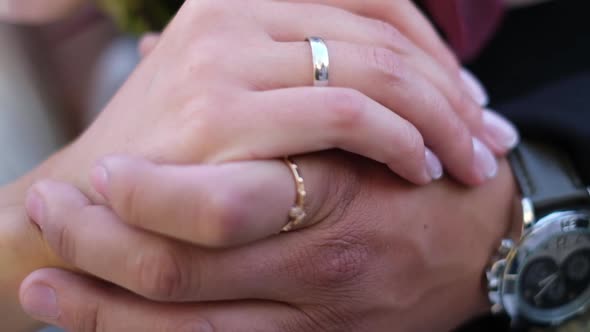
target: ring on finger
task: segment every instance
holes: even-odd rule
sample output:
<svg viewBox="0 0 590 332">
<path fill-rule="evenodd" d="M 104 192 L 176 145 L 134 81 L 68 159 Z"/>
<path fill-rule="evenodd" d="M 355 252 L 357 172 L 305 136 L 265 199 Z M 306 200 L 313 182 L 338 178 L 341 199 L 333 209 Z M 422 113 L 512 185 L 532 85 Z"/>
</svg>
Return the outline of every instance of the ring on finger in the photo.
<svg viewBox="0 0 590 332">
<path fill-rule="evenodd" d="M 323 87 L 328 86 L 329 82 L 329 68 L 330 62 L 328 48 L 326 44 L 322 38 L 316 37 L 308 37 L 306 40 L 308 41 L 311 47 L 312 56 L 313 64 L 313 68 L 314 86 L 319 87 Z"/>
<path fill-rule="evenodd" d="M 298 166 L 288 157 L 284 157 L 284 162 L 289 168 L 292 174 L 295 181 L 296 193 L 296 198 L 294 206 L 290 210 L 288 216 L 288 223 L 282 228 L 282 232 L 288 232 L 302 226 L 306 217 L 306 213 L 304 209 L 305 199 L 307 194 L 305 190 L 304 180 L 300 174 Z"/>
</svg>

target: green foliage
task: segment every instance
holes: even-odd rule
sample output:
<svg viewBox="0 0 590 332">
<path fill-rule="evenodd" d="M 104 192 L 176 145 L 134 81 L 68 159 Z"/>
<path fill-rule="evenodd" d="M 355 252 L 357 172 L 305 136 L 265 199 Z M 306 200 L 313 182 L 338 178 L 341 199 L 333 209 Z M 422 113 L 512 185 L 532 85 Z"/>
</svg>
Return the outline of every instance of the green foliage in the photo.
<svg viewBox="0 0 590 332">
<path fill-rule="evenodd" d="M 114 19 L 123 31 L 137 35 L 149 31 L 158 31 L 162 30 L 180 7 L 185 0 L 97 0 L 99 6 L 109 15 Z"/>
</svg>

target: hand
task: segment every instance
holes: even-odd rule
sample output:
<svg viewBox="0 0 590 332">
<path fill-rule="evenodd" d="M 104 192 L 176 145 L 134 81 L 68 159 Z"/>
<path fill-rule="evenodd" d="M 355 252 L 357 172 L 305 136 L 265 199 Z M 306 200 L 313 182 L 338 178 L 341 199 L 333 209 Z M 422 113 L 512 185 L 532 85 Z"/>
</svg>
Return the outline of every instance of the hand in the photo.
<svg viewBox="0 0 590 332">
<path fill-rule="evenodd" d="M 144 62 L 96 123 L 81 140 L 78 155 L 88 155 L 89 145 L 100 155 L 116 152 L 137 154 L 158 160 L 187 163 L 269 158 L 337 147 L 359 153 L 387 164 L 400 175 L 417 183 L 424 183 L 441 174 L 439 164 L 432 154 L 426 155 L 423 140 L 457 178 L 471 184 L 479 184 L 495 173 L 496 165 L 489 150 L 482 144 L 475 144 L 466 123 L 475 130 L 481 126 L 481 109 L 470 98 L 464 98 L 459 80 L 447 74 L 437 62 L 388 25 L 336 8 L 311 4 L 259 1 L 256 6 L 246 6 L 247 2 L 188 1 L 168 30 L 160 45 Z M 308 28 L 328 39 L 332 55 L 332 89 L 302 88 L 311 84 L 309 46 L 303 41 Z M 492 141 L 484 131 L 478 130 L 480 141 Z M 89 167 L 92 162 L 78 162 L 79 167 Z M 381 104 L 396 110 L 399 116 L 385 109 Z M 311 9 L 319 14 L 312 17 L 306 15 Z M 465 122 L 457 114 L 470 114 Z M 508 129 L 513 137 L 516 143 L 516 131 Z M 259 56 L 261 48 L 266 51 L 263 59 Z M 77 185 L 84 186 L 85 179 L 79 179 Z M 352 22 L 345 26 L 337 22 Z M 506 152 L 507 146 L 496 152 Z"/>
<path fill-rule="evenodd" d="M 127 226 L 111 209 L 94 205 L 73 186 L 52 182 L 43 182 L 34 188 L 29 210 L 42 229 L 44 237 L 59 256 L 79 268 L 141 295 L 135 296 L 83 277 L 56 270 L 41 270 L 31 275 L 21 286 L 21 299 L 26 311 L 35 318 L 73 330 L 91 330 L 97 326 L 106 331 L 134 330 L 157 331 L 199 330 L 240 331 L 382 331 L 448 331 L 464 320 L 484 310 L 487 302 L 481 282 L 489 257 L 510 226 L 511 209 L 516 190 L 507 165 L 502 163 L 498 178 L 477 189 L 466 189 L 445 180 L 425 187 L 410 186 L 373 163 L 336 154 L 297 158 L 309 192 L 309 227 L 234 249 L 213 250 L 196 247 L 186 241 L 199 242 L 203 234 L 220 234 L 230 243 L 236 234 L 252 234 L 258 227 L 279 229 L 292 199 L 292 180 L 286 167 L 278 163 L 258 161 L 215 166 L 160 166 L 144 161 L 118 159 L 111 161 L 108 186 L 125 194 L 119 195 L 108 189 L 108 198 L 117 211 L 145 223 L 135 225 L 149 230 Z M 158 232 L 166 227 L 169 237 L 161 237 L 152 232 L 154 219 L 168 215 Z M 125 178 L 133 169 L 136 174 L 127 183 Z M 231 301 L 210 305 L 204 301 Z M 186 304 L 167 304 L 148 301 L 152 300 Z M 226 218 L 237 213 L 245 218 Z M 40 290 L 39 285 L 48 286 L 50 290 Z M 177 243 L 171 237 L 186 239 Z"/>
</svg>

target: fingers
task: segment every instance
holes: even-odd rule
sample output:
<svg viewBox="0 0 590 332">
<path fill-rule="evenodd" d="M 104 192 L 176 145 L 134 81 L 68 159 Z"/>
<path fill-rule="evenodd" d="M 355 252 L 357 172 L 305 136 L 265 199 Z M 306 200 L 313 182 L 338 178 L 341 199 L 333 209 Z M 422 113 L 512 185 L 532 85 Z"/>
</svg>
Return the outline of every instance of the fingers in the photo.
<svg viewBox="0 0 590 332">
<path fill-rule="evenodd" d="M 382 21 L 357 15 L 342 9 L 316 4 L 305 4 L 281 3 L 264 9 L 272 11 L 273 15 L 264 15 L 260 19 L 266 27 L 266 31 L 277 41 L 286 42 L 296 42 L 305 40 L 308 36 L 320 36 L 326 40 L 344 42 L 371 47 L 388 49 L 397 54 L 415 71 L 420 74 L 445 96 L 455 112 L 466 122 L 473 133 L 478 134 L 482 131 L 482 116 L 480 104 L 476 103 L 475 98 L 482 99 L 481 90 L 475 95 L 474 85 L 467 86 L 458 71 L 449 72 L 440 62 L 410 41 L 395 27 Z M 315 15 L 307 15 L 311 11 Z"/>
<path fill-rule="evenodd" d="M 144 160 L 121 157 L 111 157 L 103 160 L 93 173 L 93 185 L 103 194 L 116 214 L 125 222 L 140 228 L 202 246 L 215 247 L 224 247 L 240 245 L 279 233 L 288 220 L 288 212 L 295 203 L 295 181 L 287 165 L 281 161 L 252 161 L 231 163 L 212 166 L 166 166 L 153 164 Z M 298 163 L 305 181 L 308 203 L 305 207 L 307 218 L 306 227 L 318 220 L 317 214 L 326 200 L 326 196 L 331 190 L 331 184 L 322 179 L 324 170 L 307 164 L 304 160 Z"/>
<path fill-rule="evenodd" d="M 346 40 L 354 43 L 330 42 L 332 62 L 332 85 L 356 89 L 396 112 L 416 126 L 427 143 L 442 160 L 451 174 L 466 184 L 479 184 L 494 176 L 497 169 L 492 153 L 504 154 L 518 142 L 518 133 L 507 121 L 490 123 L 491 117 L 460 89 L 463 81 L 470 82 L 468 90 L 479 99 L 485 98 L 483 90 L 469 74 L 450 75 L 432 58 L 405 38 L 389 24 L 355 15 L 332 7 L 311 4 L 299 5 L 281 3 L 268 8 L 273 15 L 260 15 L 260 19 L 274 38 L 282 41 L 303 40 L 308 34 L 317 33 L 331 40 Z M 259 53 L 252 54 L 251 66 L 240 66 L 240 70 L 256 89 L 264 89 L 309 85 L 311 81 L 309 66 L 309 47 L 304 43 L 282 43 L 280 47 L 288 49 L 283 53 L 272 54 L 261 61 Z M 389 163 L 380 150 L 386 146 L 381 145 L 371 151 L 364 149 L 364 155 L 389 165 L 404 178 L 416 183 L 428 182 L 423 167 L 414 167 L 409 161 L 398 166 L 396 157 Z M 266 151 L 256 151 L 249 154 L 271 157 Z M 350 151 L 357 152 L 356 147 L 344 147 Z M 333 45 L 343 45 L 342 50 L 334 49 Z M 228 155 L 235 157 L 235 151 L 228 151 Z M 416 179 L 416 170 L 423 173 Z M 311 11 L 317 14 L 312 16 L 305 14 Z M 347 22 L 338 26 L 332 22 Z M 300 45 L 300 50 L 289 45 Z M 427 170 L 437 169 L 430 166 Z M 269 67 L 277 70 L 268 71 Z"/>
<path fill-rule="evenodd" d="M 170 302 L 213 301 L 248 299 L 277 300 L 297 300 L 306 295 L 298 293 L 305 287 L 337 287 L 355 277 L 356 267 L 366 254 L 361 244 L 354 244 L 355 238 L 332 237 L 334 244 L 323 238 L 324 231 L 309 232 L 305 230 L 285 234 L 242 247 L 220 251 L 203 249 L 124 225 L 113 212 L 104 207 L 90 205 L 86 198 L 74 188 L 64 184 L 45 182 L 35 187 L 44 207 L 41 213 L 28 210 L 32 218 L 39 226 L 50 248 L 67 263 L 102 279 L 113 283 L 151 300 Z M 28 195 L 27 206 L 31 206 L 30 202 L 32 193 Z M 349 271 L 348 266 L 355 268 Z"/>
<path fill-rule="evenodd" d="M 0 19 L 11 22 L 24 23 L 31 23 L 38 24 L 52 22 L 64 17 L 87 2 L 84 0 L 55 0 L 51 1 L 41 0 L 0 0 Z"/>
<path fill-rule="evenodd" d="M 426 159 L 427 150 L 421 135 L 412 124 L 375 101 L 353 89 L 301 87 L 249 93 L 238 102 L 239 107 L 250 111 L 232 113 L 232 123 L 224 123 L 224 128 L 240 134 L 236 136 L 221 135 L 213 140 L 221 145 L 207 161 L 211 162 L 246 159 L 264 159 L 284 155 L 292 155 L 338 148 L 362 155 L 387 165 L 399 175 L 416 184 L 425 184 L 441 176 L 432 172 L 434 163 L 440 165 L 436 157 Z"/>
<path fill-rule="evenodd" d="M 53 269 L 43 269 L 33 273 L 22 283 L 20 291 L 21 304 L 26 312 L 34 318 L 70 331 L 96 331 L 113 332 L 126 331 L 167 332 L 200 331 L 204 332 L 213 331 L 254 331 L 269 332 L 291 330 L 297 326 L 310 326 L 311 323 L 304 314 L 286 305 L 277 303 L 248 301 L 231 303 L 209 304 L 165 304 L 149 301 L 100 282 L 64 271 Z"/>
<path fill-rule="evenodd" d="M 386 1 L 382 0 L 370 0 L 366 1 L 348 0 L 278 0 L 276 1 L 299 3 L 312 3 L 321 4 L 344 9 L 355 14 L 381 20 L 395 26 L 401 33 L 409 38 L 415 44 L 419 47 L 442 63 L 451 72 L 457 72 L 459 67 L 458 61 L 451 51 L 444 43 L 428 20 L 411 1 L 405 0 Z"/>
<path fill-rule="evenodd" d="M 126 225 L 108 208 L 93 205 L 76 189 L 68 185 L 44 181 L 33 188 L 27 198 L 27 210 L 30 216 L 39 226 L 50 248 L 67 263 L 91 274 L 130 290 L 147 298 L 163 301 L 210 301 L 243 299 L 294 300 L 301 288 L 315 284 L 317 276 L 322 287 L 332 280 L 335 288 L 340 280 L 349 280 L 354 271 L 348 271 L 338 263 L 346 264 L 350 247 L 359 249 L 360 245 L 352 245 L 341 236 L 332 244 L 322 237 L 325 231 L 319 231 L 307 233 L 305 229 L 297 232 L 286 233 L 252 245 L 222 251 L 199 248 Z M 317 202 L 322 207 L 316 211 L 311 210 L 310 222 L 323 221 L 317 228 L 326 230 L 339 219 L 340 211 L 346 208 L 359 189 L 353 175 L 335 171 L 336 165 L 346 163 L 346 158 L 325 158 L 299 163 L 310 185 L 310 192 L 324 185 L 330 188 L 323 201 Z M 172 225 L 189 232 L 191 220 L 186 220 L 184 224 L 178 223 Z M 314 279 L 298 268 L 314 268 Z M 322 181 L 314 180 L 312 171 L 317 166 Z M 271 206 L 259 203 L 251 208 L 262 210 Z M 237 225 L 247 233 L 248 224 Z M 351 253 L 352 258 L 357 259 L 363 253 Z M 159 221 L 165 225 L 171 219 L 167 218 Z M 214 224 L 218 221 L 211 218 L 205 221 Z M 259 254 L 268 250 L 268 256 Z M 333 181 L 332 175 L 341 181 Z M 301 257 L 301 251 L 309 256 Z"/>
<path fill-rule="evenodd" d="M 489 102 L 489 96 L 485 88 L 476 76 L 467 69 L 461 69 L 460 74 L 461 78 L 465 85 L 471 96 L 476 102 L 480 106 L 484 107 L 488 106 Z"/>
<path fill-rule="evenodd" d="M 190 246 L 127 226 L 108 208 L 91 205 L 84 195 L 69 185 L 52 182 L 44 182 L 36 186 L 27 199 L 28 214 L 36 222 L 50 248 L 67 263 L 100 278 L 114 283 L 151 299 L 164 300 L 174 298 L 175 300 L 194 299 L 201 295 L 196 295 L 201 285 L 198 277 L 204 272 L 199 270 L 205 259 L 190 251 Z"/>
<path fill-rule="evenodd" d="M 141 57 L 145 57 L 151 53 L 156 46 L 160 39 L 161 34 L 157 33 L 145 33 L 141 38 L 139 42 L 138 49 L 138 51 Z"/>
<path fill-rule="evenodd" d="M 45 211 L 41 213 L 33 212 L 31 218 L 36 221 L 51 249 L 66 262 L 88 273 L 121 286 L 152 300 L 181 302 L 188 301 L 231 300 L 243 298 L 251 298 L 255 294 L 259 296 L 273 296 L 274 287 L 269 288 L 262 294 L 258 293 L 262 284 L 255 286 L 266 278 L 258 280 L 252 278 L 238 282 L 238 277 L 246 266 L 242 264 L 234 266 L 226 265 L 235 261 L 235 257 L 229 262 L 224 262 L 222 253 L 200 249 L 130 227 L 122 223 L 113 212 L 103 207 L 90 205 L 84 196 L 68 185 L 55 183 L 44 183 L 36 187 L 44 202 Z M 234 276 L 229 278 L 221 275 Z M 241 257 L 246 259 L 248 255 Z"/>
<path fill-rule="evenodd" d="M 442 93 L 420 74 L 414 70 L 399 56 L 390 50 L 332 41 L 328 43 L 330 54 L 330 85 L 350 88 L 360 91 L 370 98 L 379 102 L 415 126 L 424 139 L 425 144 L 440 158 L 448 171 L 462 182 L 469 184 L 479 184 L 494 176 L 498 165 L 489 157 L 493 153 L 485 146 L 481 149 L 475 149 L 471 132 L 464 122 L 455 112 Z M 276 87 L 289 86 L 310 86 L 312 82 L 309 45 L 303 41 L 299 43 L 285 43 L 276 48 L 276 53 L 264 60 L 264 65 L 254 65 L 244 69 L 244 74 L 256 78 L 255 86 L 261 86 L 263 81 Z M 370 158 L 383 162 L 383 159 L 371 155 Z M 354 152 L 367 156 L 364 150 Z M 349 99 L 340 104 L 350 104 Z M 389 131 L 396 131 L 393 127 L 389 126 Z M 251 63 L 260 63 L 260 61 L 251 61 Z M 315 111 L 316 116 L 322 113 Z"/>
</svg>

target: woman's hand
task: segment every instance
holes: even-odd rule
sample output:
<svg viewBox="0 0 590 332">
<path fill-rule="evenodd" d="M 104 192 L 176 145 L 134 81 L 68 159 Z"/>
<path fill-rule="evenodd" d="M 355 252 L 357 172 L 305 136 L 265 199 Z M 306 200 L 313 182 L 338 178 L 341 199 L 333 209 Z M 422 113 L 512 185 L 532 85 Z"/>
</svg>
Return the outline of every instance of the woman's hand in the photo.
<svg viewBox="0 0 590 332">
<path fill-rule="evenodd" d="M 377 160 L 412 182 L 424 184 L 440 176 L 440 165 L 427 146 L 440 158 L 450 173 L 465 183 L 478 184 L 494 176 L 497 166 L 491 151 L 479 141 L 487 142 L 498 152 L 505 152 L 517 139 L 516 132 L 507 125 L 513 139 L 505 146 L 494 141 L 483 124 L 481 109 L 472 99 L 466 97 L 459 79 L 446 74 L 446 70 L 390 25 L 338 8 L 315 4 L 260 0 L 248 1 L 193 1 L 187 1 L 165 33 L 157 48 L 147 57 L 98 120 L 75 145 L 72 150 L 86 161 L 76 160 L 77 167 L 88 168 L 98 156 L 119 152 L 137 154 L 162 161 L 189 163 L 214 163 L 226 161 L 269 158 L 335 148 L 341 148 Z M 312 33 L 326 38 L 331 54 L 331 88 L 312 88 L 311 52 L 304 39 Z M 83 185 L 86 179 L 78 179 L 78 184 Z"/>
<path fill-rule="evenodd" d="M 371 12 L 377 17 L 391 14 L 398 7 L 371 2 L 362 8 L 339 8 L 315 4 L 280 1 L 253 0 L 247 1 L 188 0 L 151 54 L 144 61 L 91 128 L 69 147 L 46 163 L 24 182 L 29 182 L 36 177 L 50 178 L 75 184 L 96 202 L 105 202 L 90 187 L 87 174 L 98 159 L 111 153 L 126 153 L 155 161 L 186 164 L 269 158 L 337 147 L 344 148 L 386 163 L 399 174 L 417 183 L 425 183 L 441 174 L 437 159 L 426 152 L 424 141 L 442 160 L 453 175 L 467 183 L 480 183 L 495 172 L 495 160 L 484 144 L 472 144 L 472 132 L 485 141 L 494 127 L 477 125 L 480 108 L 471 99 L 459 97 L 464 110 L 455 112 L 451 100 L 435 82 L 449 81 L 447 88 L 456 96 L 464 96 L 461 82 L 438 67 L 438 63 L 389 24 L 358 15 Z M 303 39 L 313 33 L 327 39 L 332 56 L 332 88 L 306 87 L 312 84 L 310 49 Z M 31 235 L 28 227 L 12 227 L 23 231 L 10 243 L 21 247 Z M 40 240 L 34 245 L 43 255 L 48 251 Z M 472 114 L 466 122 L 458 114 Z M 343 6 L 355 3 L 342 1 Z"/>
<path fill-rule="evenodd" d="M 387 164 L 391 169 L 412 182 L 423 184 L 441 176 L 441 161 L 452 176 L 467 184 L 478 184 L 495 175 L 497 165 L 490 150 L 502 155 L 517 142 L 517 134 L 511 126 L 490 112 L 484 112 L 467 92 L 472 90 L 463 81 L 455 61 L 411 2 L 374 0 L 359 5 L 357 1 L 320 0 L 316 1 L 194 1 L 187 1 L 156 51 L 147 59 L 93 127 L 80 141 L 74 154 L 78 167 L 85 169 L 100 155 L 116 152 L 134 153 L 157 159 L 180 162 L 217 162 L 240 159 L 267 158 L 334 148 L 343 148 Z M 312 84 L 309 46 L 302 40 L 311 35 L 318 35 L 328 40 L 332 61 L 330 89 L 304 88 Z M 85 188 L 85 178 L 75 181 Z"/>
</svg>

